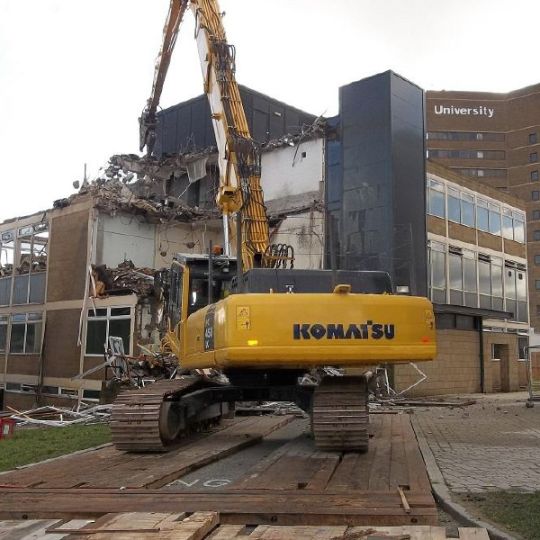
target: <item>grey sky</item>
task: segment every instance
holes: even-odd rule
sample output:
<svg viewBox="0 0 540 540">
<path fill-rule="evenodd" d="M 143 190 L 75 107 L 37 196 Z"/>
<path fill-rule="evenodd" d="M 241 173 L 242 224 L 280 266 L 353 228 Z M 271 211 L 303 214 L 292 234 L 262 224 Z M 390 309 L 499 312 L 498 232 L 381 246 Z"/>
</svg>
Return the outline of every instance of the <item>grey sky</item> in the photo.
<svg viewBox="0 0 540 540">
<path fill-rule="evenodd" d="M 169 0 L 0 0 L 0 101 L 3 116 L 0 127 L 0 155 L 2 166 L 0 220 L 50 207 L 53 200 L 73 193 L 72 182 L 81 178 L 85 161 L 92 176 L 113 153 L 135 153 L 138 149 L 137 117 L 150 91 L 154 65 Z M 274 0 L 221 0 L 229 42 L 237 46 L 237 79 L 243 84 L 315 114 L 336 114 L 339 86 L 391 68 L 426 89 L 507 91 L 540 82 L 540 74 L 536 61 L 540 1 L 532 0 Z M 165 107 L 201 93 L 202 83 L 193 36 L 193 20 L 189 12 L 180 33 L 162 100 Z"/>
</svg>

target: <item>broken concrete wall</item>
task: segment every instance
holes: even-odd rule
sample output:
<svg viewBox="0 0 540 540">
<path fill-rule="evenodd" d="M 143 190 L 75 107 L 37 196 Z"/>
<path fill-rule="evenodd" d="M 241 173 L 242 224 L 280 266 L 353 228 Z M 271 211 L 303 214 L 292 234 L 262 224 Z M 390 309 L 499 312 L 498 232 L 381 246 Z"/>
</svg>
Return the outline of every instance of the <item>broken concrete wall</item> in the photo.
<svg viewBox="0 0 540 540">
<path fill-rule="evenodd" d="M 271 151 L 265 151 L 262 155 L 262 172 L 261 181 L 266 201 L 319 190 L 322 194 L 321 185 L 324 181 L 324 138 L 317 138 L 301 142 L 294 146 L 282 146 Z"/>
<path fill-rule="evenodd" d="M 215 244 L 223 245 L 222 221 L 215 219 L 214 220 L 200 221 L 189 223 L 167 223 L 158 225 L 156 231 L 156 241 L 154 259 L 154 268 L 170 267 L 173 256 L 177 253 L 204 254 L 208 253 L 210 239 Z"/>
<path fill-rule="evenodd" d="M 124 260 L 131 260 L 136 267 L 154 267 L 154 247 L 156 231 L 156 225 L 146 222 L 142 216 L 131 215 L 126 213 L 118 213 L 113 216 L 99 213 L 97 223 L 97 229 L 95 263 L 99 265 L 105 264 L 109 267 L 115 267 Z"/>
</svg>

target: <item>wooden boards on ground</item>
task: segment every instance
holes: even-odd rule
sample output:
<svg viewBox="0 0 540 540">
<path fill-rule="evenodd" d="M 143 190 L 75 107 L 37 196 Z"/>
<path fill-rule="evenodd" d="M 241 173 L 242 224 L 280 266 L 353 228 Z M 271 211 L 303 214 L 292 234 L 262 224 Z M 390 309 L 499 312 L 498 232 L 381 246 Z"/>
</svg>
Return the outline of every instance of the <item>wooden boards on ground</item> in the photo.
<svg viewBox="0 0 540 540">
<path fill-rule="evenodd" d="M 51 521 L 0 522 L 0 540 L 10 538 L 4 533 L 13 534 L 20 540 L 106 540 L 117 538 L 121 540 L 209 540 L 232 540 L 238 538 L 249 540 L 379 540 L 383 538 L 417 540 L 447 540 L 445 528 L 432 526 L 360 527 L 340 526 L 284 526 L 268 525 L 252 526 L 244 524 L 236 525 L 222 524 L 219 513 L 207 512 L 198 512 L 188 516 L 184 513 L 145 512 L 141 513 L 106 514 L 94 522 L 66 521 L 55 522 Z M 485 529 L 461 528 L 458 535 L 461 540 L 490 540 Z"/>
</svg>

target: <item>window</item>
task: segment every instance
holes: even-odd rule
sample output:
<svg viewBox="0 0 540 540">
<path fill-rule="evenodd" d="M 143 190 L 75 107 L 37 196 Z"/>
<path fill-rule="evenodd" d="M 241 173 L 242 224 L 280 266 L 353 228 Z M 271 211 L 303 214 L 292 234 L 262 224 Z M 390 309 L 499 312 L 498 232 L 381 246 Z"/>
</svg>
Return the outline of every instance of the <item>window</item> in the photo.
<svg viewBox="0 0 540 540">
<path fill-rule="evenodd" d="M 513 239 L 514 235 L 513 233 L 514 231 L 512 213 L 509 209 L 503 207 L 502 227 L 503 225 L 503 237 L 509 239 Z"/>
<path fill-rule="evenodd" d="M 464 305 L 471 307 L 478 307 L 477 290 L 477 273 L 476 260 L 474 252 L 466 250 L 463 250 L 463 275 Z"/>
<path fill-rule="evenodd" d="M 443 218 L 446 216 L 445 205 L 444 186 L 440 183 L 430 179 L 429 184 L 428 195 L 428 213 L 435 216 Z"/>
<path fill-rule="evenodd" d="M 525 221 L 526 215 L 520 212 L 512 211 L 513 222 L 514 232 L 514 240 L 521 243 L 525 243 Z"/>
<path fill-rule="evenodd" d="M 500 235 L 501 233 L 501 225 L 500 204 L 490 203 L 488 204 L 489 212 L 489 231 L 491 234 Z"/>
<path fill-rule="evenodd" d="M 463 261 L 462 254 L 457 250 L 454 251 L 455 248 L 449 247 L 449 277 L 450 299 L 450 303 L 452 304 L 463 305 Z"/>
<path fill-rule="evenodd" d="M 40 303 L 44 303 L 46 272 L 47 267 L 48 235 L 47 223 L 38 223 L 38 224 L 22 227 L 18 229 L 17 248 L 17 259 L 16 263 L 13 290 L 12 304 Z"/>
<path fill-rule="evenodd" d="M 517 314 L 515 317 L 516 320 L 520 322 L 528 322 L 527 295 L 527 280 L 525 271 L 518 267 L 516 274 L 516 282 L 517 304 Z"/>
<path fill-rule="evenodd" d="M 537 142 L 537 134 L 535 131 L 534 133 L 530 133 L 528 137 L 529 141 L 529 144 L 536 144 Z"/>
<path fill-rule="evenodd" d="M 540 220 L 540 210 L 533 210 L 532 215 L 532 219 L 535 220 Z"/>
<path fill-rule="evenodd" d="M 533 233 L 533 240 L 537 241 L 540 240 L 540 230 L 535 230 Z"/>
<path fill-rule="evenodd" d="M 7 340 L 7 336 L 9 317 L 8 315 L 0 315 L 0 352 L 5 352 L 6 348 Z"/>
<path fill-rule="evenodd" d="M 463 141 L 475 141 L 480 140 L 496 142 L 503 142 L 505 139 L 505 133 L 489 132 L 461 132 L 452 131 L 448 132 L 428 132 L 425 137 L 430 140 L 440 140 Z"/>
<path fill-rule="evenodd" d="M 83 399 L 94 400 L 99 401 L 101 392 L 98 390 L 83 389 Z"/>
<path fill-rule="evenodd" d="M 531 192 L 531 199 L 535 201 L 536 201 L 540 200 L 540 191 L 536 191 L 536 190 Z"/>
<path fill-rule="evenodd" d="M 453 188 L 448 187 L 448 219 L 455 222 L 460 223 L 461 221 L 461 214 L 460 195 L 459 191 Z"/>
<path fill-rule="evenodd" d="M 461 150 L 439 149 L 430 149 L 428 152 L 428 158 L 451 159 L 476 159 L 499 160 L 505 160 L 505 152 L 501 150 Z"/>
<path fill-rule="evenodd" d="M 486 200 L 481 199 L 477 199 L 477 228 L 484 231 L 489 232 L 489 217 L 488 204 Z"/>
<path fill-rule="evenodd" d="M 431 296 L 433 302 L 442 303 L 446 303 L 446 249 L 445 245 L 437 242 L 431 242 L 430 246 L 431 262 L 431 284 L 432 292 Z"/>
<path fill-rule="evenodd" d="M 527 358 L 528 337 L 524 336 L 519 336 L 518 339 L 518 359 L 524 362 Z"/>
<path fill-rule="evenodd" d="M 533 181 L 538 181 L 539 179 L 539 172 L 538 170 L 534 170 L 530 172 L 530 180 Z"/>
<path fill-rule="evenodd" d="M 538 161 L 538 154 L 537 152 L 533 152 L 529 154 L 529 162 L 533 163 Z"/>
<path fill-rule="evenodd" d="M 11 331 L 9 352 L 13 354 L 39 354 L 41 346 L 42 324 L 42 313 L 28 313 L 24 314 L 11 314 Z"/>
<path fill-rule="evenodd" d="M 491 359 L 494 361 L 499 361 L 503 355 L 504 353 L 504 345 L 496 344 L 491 344 Z"/>
<path fill-rule="evenodd" d="M 499 310 L 503 310 L 503 262 L 501 258 L 495 257 L 491 257 L 491 279 L 492 309 Z"/>
<path fill-rule="evenodd" d="M 472 177 L 501 177 L 506 178 L 507 174 L 507 169 L 498 169 L 460 168 L 456 168 L 457 172 L 465 176 Z"/>
<path fill-rule="evenodd" d="M 11 289 L 14 261 L 15 231 L 6 231 L 0 234 L 0 305 L 10 305 Z"/>
<path fill-rule="evenodd" d="M 535 255 L 534 257 L 534 261 L 535 265 L 540 265 L 540 255 Z"/>
<path fill-rule="evenodd" d="M 470 227 L 474 227 L 475 222 L 474 215 L 474 197 L 465 193 L 461 193 L 461 222 L 462 224 Z"/>
<path fill-rule="evenodd" d="M 535 280 L 535 288 L 536 290 L 540 290 L 540 280 Z"/>
<path fill-rule="evenodd" d="M 131 339 L 131 307 L 106 307 L 88 311 L 86 346 L 85 350 L 87 355 L 103 355 L 106 346 L 108 346 L 108 340 L 109 336 L 113 336 L 122 337 L 124 344 L 124 351 L 129 354 Z"/>
</svg>

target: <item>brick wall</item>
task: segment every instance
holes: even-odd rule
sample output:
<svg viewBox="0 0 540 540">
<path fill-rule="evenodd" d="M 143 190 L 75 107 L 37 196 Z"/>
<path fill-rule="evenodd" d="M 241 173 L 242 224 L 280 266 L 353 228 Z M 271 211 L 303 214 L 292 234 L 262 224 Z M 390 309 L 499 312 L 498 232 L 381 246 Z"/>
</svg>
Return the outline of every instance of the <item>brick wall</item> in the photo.
<svg viewBox="0 0 540 540">
<path fill-rule="evenodd" d="M 480 391 L 480 368 L 479 363 L 480 349 L 479 334 L 474 331 L 452 330 L 438 330 L 437 335 L 438 354 L 434 361 L 416 364 L 429 378 L 406 394 L 410 396 L 420 396 L 444 394 L 471 393 Z M 410 365 L 396 365 L 394 373 L 394 386 L 398 391 L 406 388 L 420 378 L 418 374 Z"/>
</svg>

